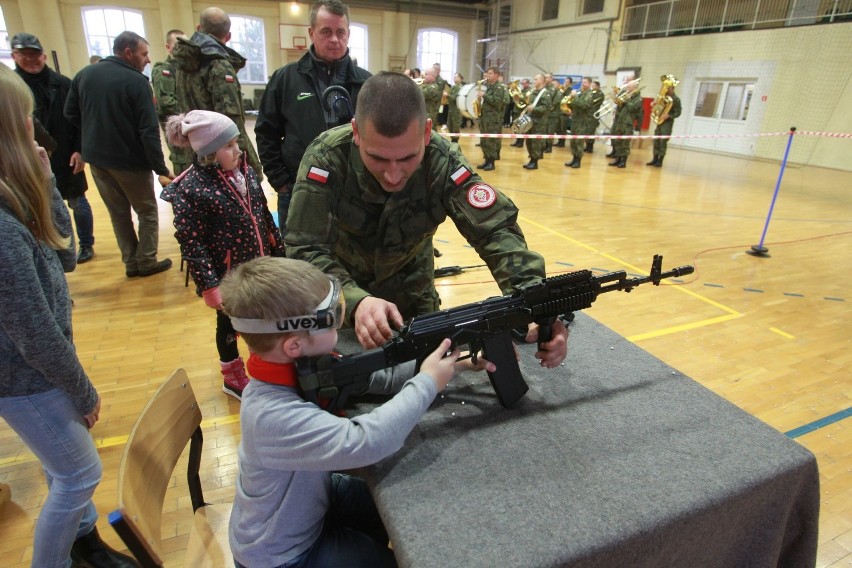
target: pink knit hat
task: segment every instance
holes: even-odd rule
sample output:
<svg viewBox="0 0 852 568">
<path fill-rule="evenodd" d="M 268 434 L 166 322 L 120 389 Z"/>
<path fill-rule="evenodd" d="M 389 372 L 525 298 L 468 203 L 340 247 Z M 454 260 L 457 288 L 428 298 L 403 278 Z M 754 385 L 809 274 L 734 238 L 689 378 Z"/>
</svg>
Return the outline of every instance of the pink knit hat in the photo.
<svg viewBox="0 0 852 568">
<path fill-rule="evenodd" d="M 238 128 L 231 119 L 224 115 L 216 112 L 200 110 L 194 110 L 184 114 L 172 116 L 168 118 L 166 127 L 167 137 L 173 145 L 184 146 L 189 145 L 198 156 L 203 157 L 214 153 L 223 147 L 240 134 Z"/>
</svg>

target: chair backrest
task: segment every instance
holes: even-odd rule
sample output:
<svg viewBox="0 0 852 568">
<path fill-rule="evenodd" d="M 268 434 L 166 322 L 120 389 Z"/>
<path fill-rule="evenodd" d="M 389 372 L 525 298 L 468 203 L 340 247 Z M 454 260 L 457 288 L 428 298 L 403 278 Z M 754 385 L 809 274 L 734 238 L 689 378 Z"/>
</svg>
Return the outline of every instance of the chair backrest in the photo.
<svg viewBox="0 0 852 568">
<path fill-rule="evenodd" d="M 109 521 L 127 545 L 130 550 L 144 566 L 162 566 L 161 539 L 161 517 L 166 491 L 171 482 L 173 471 L 185 447 L 195 433 L 200 431 L 201 413 L 184 369 L 178 369 L 161 385 L 141 413 L 129 436 L 120 465 L 118 481 L 119 505 L 109 516 Z"/>
</svg>

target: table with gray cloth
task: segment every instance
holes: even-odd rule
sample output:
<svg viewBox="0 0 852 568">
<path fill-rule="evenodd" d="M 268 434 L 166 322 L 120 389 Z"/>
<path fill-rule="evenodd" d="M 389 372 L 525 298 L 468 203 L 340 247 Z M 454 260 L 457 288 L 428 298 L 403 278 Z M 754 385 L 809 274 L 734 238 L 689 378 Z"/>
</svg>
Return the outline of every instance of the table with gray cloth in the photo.
<svg viewBox="0 0 852 568">
<path fill-rule="evenodd" d="M 390 535 L 399 564 L 404 567 L 652 566 L 703 567 L 814 566 L 816 553 L 819 498 L 817 465 L 813 455 L 794 441 L 736 407 L 581 312 L 571 326 L 568 357 L 560 369 L 549 370 L 538 367 L 532 345 L 522 346 L 520 367 L 531 389 L 514 409 L 501 408 L 484 373 L 465 373 L 456 377 L 434 403 L 398 453 L 376 465 L 356 472 L 367 479 Z M 349 412 L 367 412 L 377 401 L 365 401 Z M 343 353 L 357 350 L 351 339 L 341 343 Z"/>
</svg>

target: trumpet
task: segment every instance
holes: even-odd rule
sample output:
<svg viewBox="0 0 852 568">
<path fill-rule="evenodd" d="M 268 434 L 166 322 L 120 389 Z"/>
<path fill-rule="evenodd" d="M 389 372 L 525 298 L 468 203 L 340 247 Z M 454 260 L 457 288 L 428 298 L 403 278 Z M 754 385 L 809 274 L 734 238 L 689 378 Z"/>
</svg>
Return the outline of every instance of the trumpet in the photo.
<svg viewBox="0 0 852 568">
<path fill-rule="evenodd" d="M 658 125 L 663 123 L 662 117 L 670 111 L 674 101 L 672 97 L 668 96 L 668 92 L 669 88 L 678 86 L 679 82 L 674 75 L 669 74 L 661 76 L 662 83 L 660 92 L 653 103 L 651 111 L 651 119 Z"/>
<path fill-rule="evenodd" d="M 595 112 L 594 117 L 599 119 L 615 111 L 620 106 L 624 104 L 639 93 L 640 89 L 644 86 L 643 79 L 639 77 L 624 84 L 621 88 L 616 91 L 612 97 L 605 100 L 599 109 Z"/>
<path fill-rule="evenodd" d="M 572 90 L 568 94 L 563 97 L 560 102 L 560 108 L 562 112 L 566 115 L 570 116 L 573 112 L 571 106 L 574 101 L 578 91 Z"/>
</svg>

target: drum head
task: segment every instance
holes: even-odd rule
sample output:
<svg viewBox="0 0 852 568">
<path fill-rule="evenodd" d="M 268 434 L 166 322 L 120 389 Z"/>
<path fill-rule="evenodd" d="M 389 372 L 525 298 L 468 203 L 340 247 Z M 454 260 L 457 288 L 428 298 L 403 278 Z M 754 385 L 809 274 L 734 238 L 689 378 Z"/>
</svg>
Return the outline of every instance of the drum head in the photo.
<svg viewBox="0 0 852 568">
<path fill-rule="evenodd" d="M 477 99 L 477 85 L 474 83 L 463 85 L 457 96 L 456 103 L 463 117 L 470 119 L 480 118 L 475 113 L 474 103 Z"/>
</svg>

